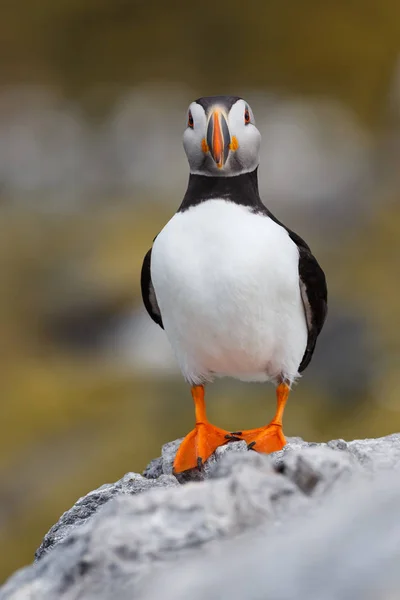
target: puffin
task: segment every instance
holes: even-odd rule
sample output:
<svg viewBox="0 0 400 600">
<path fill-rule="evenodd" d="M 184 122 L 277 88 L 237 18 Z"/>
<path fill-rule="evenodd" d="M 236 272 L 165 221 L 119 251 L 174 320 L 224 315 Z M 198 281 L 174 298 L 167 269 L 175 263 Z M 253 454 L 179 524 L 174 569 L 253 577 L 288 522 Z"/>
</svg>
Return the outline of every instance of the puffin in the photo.
<svg viewBox="0 0 400 600">
<path fill-rule="evenodd" d="M 196 99 L 188 108 L 183 143 L 190 169 L 187 190 L 177 211 L 153 241 L 152 247 L 145 256 L 141 272 L 141 288 L 144 305 L 152 320 L 164 329 L 185 380 L 190 386 L 195 408 L 195 426 L 183 439 L 175 456 L 173 470 L 177 473 L 201 467 L 218 447 L 232 441 L 245 440 L 249 449 L 263 453 L 271 453 L 282 449 L 286 443 L 282 425 L 283 414 L 291 388 L 310 362 L 327 314 L 327 288 L 325 275 L 307 243 L 301 237 L 278 220 L 263 203 L 259 195 L 258 174 L 261 137 L 250 104 L 238 96 L 213 96 Z M 255 429 L 229 432 L 209 422 L 206 415 L 205 386 L 217 377 L 229 377 L 244 381 L 270 382 L 275 386 L 277 405 L 274 417 L 268 424 Z"/>
</svg>

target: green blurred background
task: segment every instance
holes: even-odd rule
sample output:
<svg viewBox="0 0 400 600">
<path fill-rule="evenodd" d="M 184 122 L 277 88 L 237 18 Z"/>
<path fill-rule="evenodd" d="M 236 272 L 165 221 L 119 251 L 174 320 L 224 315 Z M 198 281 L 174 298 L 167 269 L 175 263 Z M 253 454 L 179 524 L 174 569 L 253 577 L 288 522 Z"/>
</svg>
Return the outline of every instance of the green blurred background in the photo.
<svg viewBox="0 0 400 600">
<path fill-rule="evenodd" d="M 330 314 L 313 362 L 290 398 L 285 421 L 285 433 L 313 440 L 378 436 L 400 430 L 399 292 L 400 256 L 400 5 L 398 0 L 325 0 L 194 3 L 133 0 L 3 0 L 0 24 L 0 395 L 0 515 L 1 581 L 16 568 L 30 561 L 45 532 L 80 495 L 131 470 L 140 472 L 151 458 L 159 455 L 161 444 L 186 433 L 192 427 L 193 411 L 189 391 L 178 373 L 163 333 L 149 320 L 141 306 L 139 276 L 142 259 L 155 235 L 175 210 L 184 194 L 188 170 L 181 142 L 188 104 L 197 96 L 223 93 L 242 95 L 252 104 L 263 139 L 260 173 L 262 196 L 272 211 L 308 240 L 327 273 L 330 295 Z M 208 403 L 211 420 L 228 429 L 258 426 L 269 421 L 274 409 L 273 387 L 223 380 L 208 389 Z"/>
</svg>

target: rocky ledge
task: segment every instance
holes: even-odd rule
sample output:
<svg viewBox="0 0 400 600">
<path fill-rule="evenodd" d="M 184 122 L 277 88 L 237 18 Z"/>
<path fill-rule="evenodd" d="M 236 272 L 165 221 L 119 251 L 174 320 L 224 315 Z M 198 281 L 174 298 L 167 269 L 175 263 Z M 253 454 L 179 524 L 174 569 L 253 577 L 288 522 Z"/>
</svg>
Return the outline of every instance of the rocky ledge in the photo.
<svg viewBox="0 0 400 600">
<path fill-rule="evenodd" d="M 148 600 L 160 598 L 164 600 L 244 600 L 322 600 L 395 599 L 400 595 L 400 433 L 383 438 L 351 441 L 336 440 L 325 444 L 308 443 L 293 437 L 283 450 L 268 456 L 248 451 L 244 442 L 235 442 L 218 449 L 201 471 L 194 470 L 178 480 L 172 474 L 172 462 L 181 439 L 164 445 L 161 457 L 152 461 L 142 475 L 130 472 L 115 484 L 107 484 L 79 499 L 48 532 L 36 553 L 36 562 L 12 576 L 0 590 L 0 600 L 93 600 Z"/>
</svg>

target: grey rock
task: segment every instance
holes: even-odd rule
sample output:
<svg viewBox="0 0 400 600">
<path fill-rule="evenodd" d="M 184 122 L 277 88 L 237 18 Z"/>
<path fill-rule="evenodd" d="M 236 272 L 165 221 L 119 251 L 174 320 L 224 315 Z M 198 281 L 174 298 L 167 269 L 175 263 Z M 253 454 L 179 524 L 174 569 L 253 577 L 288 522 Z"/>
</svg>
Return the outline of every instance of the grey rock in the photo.
<svg viewBox="0 0 400 600">
<path fill-rule="evenodd" d="M 143 472 L 143 476 L 146 478 L 151 479 L 156 479 L 163 474 L 162 465 L 162 459 L 160 456 L 159 458 L 153 459 L 147 466 Z"/>
<path fill-rule="evenodd" d="M 162 454 L 161 458 L 162 462 L 162 472 L 165 474 L 172 474 L 173 470 L 173 462 L 177 451 L 180 445 L 184 438 L 181 438 L 164 444 L 162 448 Z"/>
<path fill-rule="evenodd" d="M 400 467 L 400 434 L 393 434 L 385 437 L 373 439 L 355 440 L 347 443 L 347 449 L 363 466 L 374 472 L 389 468 L 396 469 Z"/>
<path fill-rule="evenodd" d="M 324 485 L 328 488 L 337 478 L 348 477 L 362 469 L 364 473 L 372 475 L 385 469 L 400 470 L 400 434 L 393 434 L 382 438 L 357 440 L 347 442 L 341 439 L 323 443 L 309 443 L 299 438 L 290 438 L 287 445 L 282 450 L 271 455 L 275 468 L 289 477 L 307 493 L 307 489 L 313 486 L 313 481 L 315 477 L 319 480 L 314 483 L 325 481 Z"/>
<path fill-rule="evenodd" d="M 172 474 L 173 460 L 181 439 L 164 445 L 161 457 L 152 461 L 142 476 L 130 472 L 117 483 L 105 485 L 79 500 L 48 533 L 37 553 L 38 561 L 14 575 L 0 590 L 0 600 L 48 599 L 73 600 L 90 599 L 148 600 L 162 596 L 166 600 L 184 598 L 207 598 L 295 600 L 306 597 L 312 600 L 347 599 L 353 593 L 352 600 L 369 598 L 359 580 L 361 575 L 378 594 L 371 598 L 384 598 L 378 566 L 390 574 L 391 548 L 395 557 L 394 539 L 400 549 L 400 472 L 398 468 L 400 455 L 400 434 L 375 440 L 335 441 L 319 444 L 305 442 L 299 438 L 292 438 L 283 450 L 268 456 L 248 451 L 245 442 L 233 442 L 218 449 L 202 468 L 187 472 L 181 480 L 186 484 L 181 486 Z"/>
<path fill-rule="evenodd" d="M 220 553 L 201 553 L 168 569 L 160 568 L 142 591 L 141 600 L 154 600 L 163 589 L 162 600 L 244 600 L 394 600 L 400 597 L 400 480 L 387 473 L 376 478 L 373 490 L 368 480 L 358 480 L 349 487 L 340 487 L 307 517 L 292 519 L 278 528 L 261 531 L 257 530 L 242 536 L 240 545 L 229 543 L 220 548 Z"/>
<path fill-rule="evenodd" d="M 279 461 L 275 463 L 277 469 L 297 485 L 305 494 L 320 493 L 325 492 L 340 478 L 349 478 L 353 475 L 361 470 L 360 464 L 356 460 L 350 453 L 339 452 L 332 449 L 328 446 L 315 446 L 305 447 L 303 451 L 289 449 L 279 457 Z"/>
<path fill-rule="evenodd" d="M 216 479 L 230 476 L 242 468 L 242 465 L 246 465 L 250 464 L 262 472 L 271 472 L 271 470 L 275 470 L 270 456 L 264 454 L 260 454 L 253 451 L 248 452 L 246 443 L 242 441 L 240 442 L 233 442 L 219 448 L 216 451 L 205 464 L 203 468 L 205 478 Z"/>
<path fill-rule="evenodd" d="M 273 523 L 282 511 L 290 511 L 290 504 L 306 503 L 307 499 L 293 483 L 275 471 L 268 457 L 261 461 L 255 453 L 246 453 L 239 468 L 228 476 L 166 489 L 153 489 L 138 495 L 120 495 L 107 504 L 84 525 L 75 528 L 66 539 L 34 565 L 11 579 L 0 593 L 0 600 L 29 598 L 34 600 L 45 597 L 50 600 L 55 599 L 123 597 L 126 589 L 140 597 L 140 581 L 152 572 L 155 565 L 180 559 L 202 547 L 226 538 L 234 538 L 248 529 L 269 521 Z M 28 596 L 19 595 L 21 588 Z"/>
<path fill-rule="evenodd" d="M 35 553 L 35 558 L 39 559 L 53 547 L 61 542 L 73 532 L 77 527 L 81 527 L 84 524 L 104 505 L 117 495 L 126 494 L 133 495 L 141 493 L 154 487 L 158 488 L 162 487 L 177 486 L 179 482 L 172 476 L 161 475 L 156 479 L 147 479 L 141 475 L 134 473 L 127 473 L 123 478 L 112 484 L 105 484 L 78 500 L 73 507 L 64 513 L 59 520 L 49 531 L 45 536 L 40 546 Z"/>
</svg>

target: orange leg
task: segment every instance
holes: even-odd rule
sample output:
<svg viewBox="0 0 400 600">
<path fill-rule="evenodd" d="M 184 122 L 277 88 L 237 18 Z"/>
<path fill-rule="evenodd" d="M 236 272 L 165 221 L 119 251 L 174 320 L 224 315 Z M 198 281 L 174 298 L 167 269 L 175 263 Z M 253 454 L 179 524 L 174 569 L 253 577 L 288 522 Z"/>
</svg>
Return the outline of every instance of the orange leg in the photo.
<svg viewBox="0 0 400 600">
<path fill-rule="evenodd" d="M 219 446 L 223 445 L 230 441 L 236 441 L 242 439 L 224 430 L 216 427 L 207 421 L 204 396 L 204 386 L 198 385 L 191 388 L 192 395 L 195 405 L 195 413 L 196 421 L 195 428 L 185 437 L 180 446 L 175 457 L 173 469 L 176 474 L 196 467 L 200 468 L 201 466 Z"/>
<path fill-rule="evenodd" d="M 266 426 L 256 429 L 243 431 L 241 436 L 247 443 L 249 449 L 264 453 L 271 453 L 282 449 L 286 445 L 286 440 L 282 430 L 282 419 L 286 403 L 289 396 L 290 389 L 287 384 L 282 383 L 276 388 L 277 400 L 277 411 L 272 421 Z"/>
</svg>

